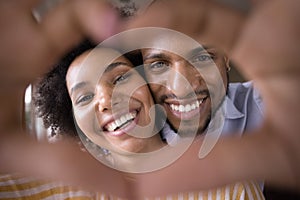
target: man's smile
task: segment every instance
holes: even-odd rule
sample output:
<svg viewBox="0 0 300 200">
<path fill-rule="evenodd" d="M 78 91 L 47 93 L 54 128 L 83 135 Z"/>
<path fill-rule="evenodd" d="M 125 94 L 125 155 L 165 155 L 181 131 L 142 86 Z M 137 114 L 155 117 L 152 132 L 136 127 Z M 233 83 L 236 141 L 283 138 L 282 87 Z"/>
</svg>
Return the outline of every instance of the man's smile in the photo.
<svg viewBox="0 0 300 200">
<path fill-rule="evenodd" d="M 165 105 L 171 114 L 177 118 L 178 118 L 181 120 L 190 120 L 195 117 L 200 115 L 200 113 L 204 106 L 208 97 L 208 96 L 203 97 L 203 96 L 195 100 L 196 99 L 188 100 L 170 100 L 170 99 L 165 101 Z"/>
</svg>

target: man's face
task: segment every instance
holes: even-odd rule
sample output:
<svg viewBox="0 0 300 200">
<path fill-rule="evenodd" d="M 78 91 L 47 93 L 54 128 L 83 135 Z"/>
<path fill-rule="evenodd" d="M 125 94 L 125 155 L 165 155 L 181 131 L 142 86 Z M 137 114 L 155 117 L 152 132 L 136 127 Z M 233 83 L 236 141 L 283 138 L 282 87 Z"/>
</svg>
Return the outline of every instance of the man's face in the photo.
<svg viewBox="0 0 300 200">
<path fill-rule="evenodd" d="M 146 49 L 142 50 L 145 67 L 145 72 L 156 103 L 161 105 L 165 109 L 170 125 L 181 134 L 197 131 L 198 134 L 202 133 L 208 125 L 212 115 L 222 102 L 226 93 L 228 81 L 227 76 L 228 59 L 224 54 L 213 48 L 205 48 L 199 47 L 188 52 L 182 57 L 171 52 L 159 49 Z"/>
</svg>

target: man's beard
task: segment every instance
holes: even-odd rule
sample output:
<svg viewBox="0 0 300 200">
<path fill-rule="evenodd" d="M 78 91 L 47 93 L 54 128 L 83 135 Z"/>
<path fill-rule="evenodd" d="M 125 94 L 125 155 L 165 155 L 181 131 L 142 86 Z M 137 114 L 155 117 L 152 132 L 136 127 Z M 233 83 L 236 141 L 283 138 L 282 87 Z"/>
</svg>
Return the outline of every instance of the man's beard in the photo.
<svg viewBox="0 0 300 200">
<path fill-rule="evenodd" d="M 187 137 L 195 135 L 200 135 L 204 133 L 208 126 L 211 120 L 211 114 L 209 114 L 205 120 L 204 125 L 202 126 L 186 126 L 186 128 L 184 128 L 184 125 L 181 125 L 179 129 L 176 130 L 177 134 L 181 136 L 182 137 Z"/>
<path fill-rule="evenodd" d="M 176 130 L 174 127 L 172 127 L 177 133 L 178 134 L 182 137 L 186 137 L 191 136 L 196 134 L 197 135 L 201 135 L 205 134 L 208 127 L 211 121 L 211 119 L 215 117 L 215 115 L 219 109 L 221 109 L 222 106 L 225 100 L 225 96 L 224 96 L 218 105 L 215 109 L 212 109 L 212 113 L 211 111 L 206 118 L 203 126 L 200 127 L 199 125 L 194 127 L 188 126 L 186 127 L 188 128 L 183 128 L 184 125 L 179 127 L 180 128 Z M 172 126 L 171 123 L 170 125 Z"/>
</svg>

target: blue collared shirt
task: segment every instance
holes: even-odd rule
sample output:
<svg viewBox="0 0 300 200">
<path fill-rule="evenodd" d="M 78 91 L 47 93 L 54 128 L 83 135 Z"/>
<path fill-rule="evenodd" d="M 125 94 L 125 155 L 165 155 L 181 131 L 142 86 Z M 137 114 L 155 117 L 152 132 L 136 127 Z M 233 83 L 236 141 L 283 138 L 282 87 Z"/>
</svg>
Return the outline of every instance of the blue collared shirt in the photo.
<svg viewBox="0 0 300 200">
<path fill-rule="evenodd" d="M 257 128 L 262 125 L 263 119 L 263 103 L 261 97 L 258 92 L 253 86 L 253 82 L 246 82 L 244 83 L 233 83 L 229 84 L 228 93 L 226 97 L 225 123 L 223 128 L 222 135 L 242 134 L 246 131 L 250 131 Z"/>
<path fill-rule="evenodd" d="M 253 82 L 245 82 L 243 83 L 230 83 L 228 87 L 228 91 L 224 101 L 218 112 L 222 112 L 224 117 L 216 118 L 211 119 L 210 125 L 218 121 L 222 121 L 223 126 L 216 129 L 212 128 L 212 131 L 209 130 L 207 131 L 208 135 L 212 135 L 211 139 L 214 144 L 220 136 L 226 136 L 241 135 L 246 132 L 259 128 L 263 121 L 263 103 L 261 97 L 258 92 L 253 86 Z M 179 135 L 166 123 L 163 128 L 162 132 L 162 136 L 167 142 L 171 146 L 176 144 L 181 139 Z M 203 156 L 205 156 L 210 151 L 213 145 L 209 145 L 206 149 L 204 147 Z M 259 182 L 262 191 L 264 186 L 263 181 Z M 198 157 L 202 157 L 200 153 Z M 209 125 L 208 129 L 211 127 Z M 217 115 L 220 116 L 220 113 Z"/>
</svg>

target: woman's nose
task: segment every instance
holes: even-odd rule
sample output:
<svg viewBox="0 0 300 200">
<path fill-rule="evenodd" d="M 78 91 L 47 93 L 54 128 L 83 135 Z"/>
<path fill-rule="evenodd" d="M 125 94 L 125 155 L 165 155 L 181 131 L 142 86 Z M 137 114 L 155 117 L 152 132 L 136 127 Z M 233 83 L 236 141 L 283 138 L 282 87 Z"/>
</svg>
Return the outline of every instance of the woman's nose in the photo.
<svg viewBox="0 0 300 200">
<path fill-rule="evenodd" d="M 97 87 L 97 96 L 96 94 L 97 101 L 96 105 L 98 111 L 103 112 L 112 110 L 112 108 L 118 105 L 122 100 L 121 94 L 116 90 L 115 91 L 113 87 L 104 86 L 100 86 L 102 87 Z"/>
<path fill-rule="evenodd" d="M 101 112 L 104 112 L 111 109 L 112 91 L 113 88 L 109 87 L 109 85 L 100 82 L 96 87 L 96 109 Z"/>
</svg>

